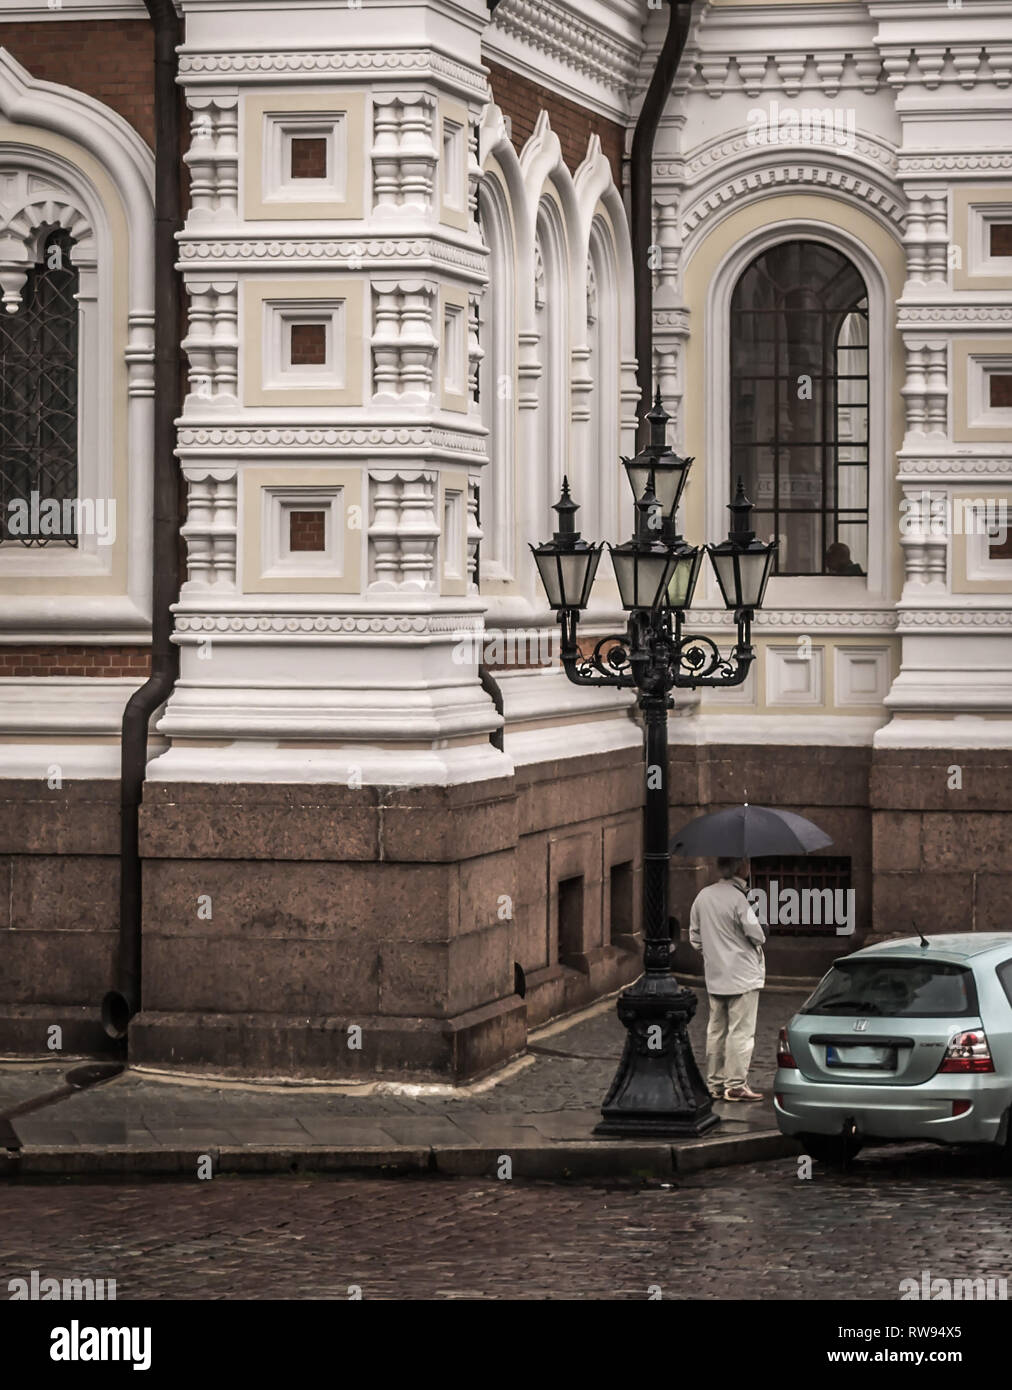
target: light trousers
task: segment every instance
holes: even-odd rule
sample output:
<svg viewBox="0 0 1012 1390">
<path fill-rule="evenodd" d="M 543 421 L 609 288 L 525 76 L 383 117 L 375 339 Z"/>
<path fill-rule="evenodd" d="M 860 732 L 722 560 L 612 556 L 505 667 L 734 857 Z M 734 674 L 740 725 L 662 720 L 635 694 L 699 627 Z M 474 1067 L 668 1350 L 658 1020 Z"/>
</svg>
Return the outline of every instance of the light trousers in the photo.
<svg viewBox="0 0 1012 1390">
<path fill-rule="evenodd" d="M 737 995 L 709 995 L 709 1018 L 706 1043 L 707 1084 L 711 1094 L 723 1095 L 723 1089 L 745 1085 L 753 1052 L 760 990 L 756 989 Z"/>
</svg>

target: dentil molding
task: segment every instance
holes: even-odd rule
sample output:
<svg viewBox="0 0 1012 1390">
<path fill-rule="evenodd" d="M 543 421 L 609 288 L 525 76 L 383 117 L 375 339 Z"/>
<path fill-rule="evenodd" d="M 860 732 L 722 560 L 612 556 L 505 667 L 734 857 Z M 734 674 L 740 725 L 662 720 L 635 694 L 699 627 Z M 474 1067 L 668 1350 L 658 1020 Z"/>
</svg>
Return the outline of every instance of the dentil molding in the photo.
<svg viewBox="0 0 1012 1390">
<path fill-rule="evenodd" d="M 485 101 L 489 89 L 484 75 L 429 49 L 396 49 L 287 53 L 283 52 L 203 53 L 182 48 L 179 59 L 179 76 L 187 87 L 205 83 L 219 82 L 225 75 L 240 83 L 261 83 L 266 75 L 272 80 L 290 79 L 294 82 L 324 81 L 337 76 L 366 74 L 376 78 L 437 78 L 469 95 Z"/>
<path fill-rule="evenodd" d="M 777 187 L 786 186 L 800 191 L 814 185 L 855 200 L 863 207 L 874 207 L 893 225 L 899 235 L 903 231 L 904 212 L 898 201 L 888 193 L 846 169 L 792 161 L 738 175 L 703 193 L 684 211 L 682 219 L 683 235 L 689 236 L 705 221 L 730 203 L 740 207 L 742 199 Z"/>
<path fill-rule="evenodd" d="M 893 632 L 898 622 L 895 609 L 846 610 L 842 609 L 782 610 L 764 610 L 756 613 L 753 619 L 753 628 L 785 629 L 799 631 L 818 629 L 829 629 L 843 631 L 856 628 L 864 631 Z M 686 631 L 694 627 L 734 630 L 734 615 L 722 610 L 700 609 L 687 611 L 684 624 Z"/>
<path fill-rule="evenodd" d="M 722 136 L 697 147 L 682 160 L 660 160 L 654 163 L 655 178 L 660 181 L 667 179 L 697 181 L 710 170 L 721 170 L 729 161 L 744 157 L 752 159 L 766 151 L 774 151 L 778 156 L 790 151 L 812 152 L 812 142 L 783 140 L 765 145 L 750 141 L 750 131 L 742 130 L 730 136 Z M 865 133 L 855 135 L 853 143 L 843 146 L 825 145 L 827 152 L 849 159 L 860 157 L 892 177 L 896 174 L 897 158 L 895 148 L 885 140 Z"/>
<path fill-rule="evenodd" d="M 1012 325 L 1012 305 L 979 304 L 961 305 L 948 304 L 919 307 L 900 307 L 898 311 L 897 327 L 901 330 L 926 325 L 964 325 L 976 329 L 996 328 L 1001 329 Z"/>
<path fill-rule="evenodd" d="M 480 447 L 481 439 L 473 435 L 423 427 L 387 428 L 321 428 L 317 429 L 272 427 L 207 428 L 190 425 L 181 427 L 177 433 L 180 449 L 206 446 L 250 448 L 254 446 L 312 448 L 428 448 L 456 449 L 470 454 Z"/>
<path fill-rule="evenodd" d="M 1005 456 L 954 457 L 940 458 L 936 457 L 922 458 L 911 456 L 899 457 L 899 480 L 916 479 L 923 475 L 942 475 L 950 481 L 958 481 L 962 475 L 980 476 L 1007 479 L 1012 478 L 1012 453 Z"/>
<path fill-rule="evenodd" d="M 486 45 L 494 48 L 496 30 L 578 73 L 600 83 L 624 100 L 630 96 L 638 80 L 641 52 L 640 45 L 623 42 L 615 36 L 602 33 L 599 27 L 581 18 L 570 9 L 551 0 L 501 0 L 493 14 Z"/>
<path fill-rule="evenodd" d="M 904 606 L 899 614 L 899 631 L 904 632 L 923 629 L 936 630 L 969 629 L 976 631 L 1003 631 L 1012 627 L 1012 608 L 915 608 Z"/>
<path fill-rule="evenodd" d="M 923 174 L 937 174 L 962 175 L 973 177 L 983 172 L 1006 170 L 1012 169 L 1012 152 L 1000 151 L 957 153 L 951 152 L 913 155 L 901 152 L 897 154 L 897 169 L 900 178 Z"/>
<path fill-rule="evenodd" d="M 407 261 L 424 266 L 449 266 L 483 279 L 485 275 L 487 256 L 467 249 L 454 243 L 420 238 L 404 239 L 311 240 L 301 237 L 297 240 L 285 239 L 228 241 L 182 240 L 179 251 L 182 269 L 187 269 L 193 261 L 211 261 L 229 265 L 249 263 L 260 266 L 269 261 L 336 262 L 341 269 L 358 270 L 368 261 L 388 266 Z"/>
<path fill-rule="evenodd" d="M 483 631 L 483 623 L 474 614 L 450 613 L 411 615 L 284 614 L 271 613 L 216 614 L 176 612 L 175 628 L 177 634 L 245 634 L 360 635 L 382 637 L 393 635 L 420 636 L 449 636 Z"/>
</svg>

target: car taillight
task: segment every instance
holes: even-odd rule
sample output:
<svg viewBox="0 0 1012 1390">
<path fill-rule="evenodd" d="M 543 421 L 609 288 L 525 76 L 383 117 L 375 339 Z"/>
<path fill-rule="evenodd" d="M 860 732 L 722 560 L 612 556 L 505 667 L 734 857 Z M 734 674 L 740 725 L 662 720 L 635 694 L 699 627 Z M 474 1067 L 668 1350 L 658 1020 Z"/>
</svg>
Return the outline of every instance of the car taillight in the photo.
<svg viewBox="0 0 1012 1390">
<path fill-rule="evenodd" d="M 991 1073 L 995 1070 L 986 1035 L 982 1030 L 959 1031 L 951 1037 L 944 1057 L 939 1069 L 939 1073 Z"/>
<path fill-rule="evenodd" d="M 782 1027 L 779 1031 L 777 1053 L 777 1065 L 781 1068 L 797 1069 L 797 1064 L 792 1056 L 786 1027 Z"/>
</svg>

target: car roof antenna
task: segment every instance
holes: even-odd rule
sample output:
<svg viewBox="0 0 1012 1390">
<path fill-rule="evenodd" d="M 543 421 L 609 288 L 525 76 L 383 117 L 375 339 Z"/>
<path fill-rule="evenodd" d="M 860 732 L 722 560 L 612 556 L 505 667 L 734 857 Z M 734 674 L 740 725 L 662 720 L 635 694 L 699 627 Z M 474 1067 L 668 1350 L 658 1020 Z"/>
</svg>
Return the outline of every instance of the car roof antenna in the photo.
<svg viewBox="0 0 1012 1390">
<path fill-rule="evenodd" d="M 914 929 L 920 938 L 921 949 L 926 949 L 930 948 L 930 941 L 924 935 L 918 926 L 916 920 L 915 920 L 913 924 Z"/>
</svg>

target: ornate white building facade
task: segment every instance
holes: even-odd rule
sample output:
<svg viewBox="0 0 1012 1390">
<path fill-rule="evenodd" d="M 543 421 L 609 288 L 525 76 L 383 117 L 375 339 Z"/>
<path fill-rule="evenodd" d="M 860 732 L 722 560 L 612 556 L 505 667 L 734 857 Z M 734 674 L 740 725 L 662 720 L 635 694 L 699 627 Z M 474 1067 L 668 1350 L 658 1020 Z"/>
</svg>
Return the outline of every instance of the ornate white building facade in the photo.
<svg viewBox="0 0 1012 1390">
<path fill-rule="evenodd" d="M 627 0 L 408 0 L 182 1 L 177 83 L 187 108 L 187 212 L 178 240 L 186 379 L 176 424 L 185 569 L 173 617 L 180 678 L 151 726 L 142 820 L 144 990 L 129 1042 L 135 1059 L 225 1072 L 466 1077 L 521 1050 L 527 1029 L 636 975 L 643 754 L 632 702 L 567 684 L 527 547 L 553 530 L 552 506 L 567 475 L 589 538 L 625 540 L 633 513 L 620 455 L 634 452 L 637 395 L 627 149 L 667 22 L 666 8 Z M 736 693 L 680 699 L 672 718 L 671 804 L 685 815 L 745 798 L 803 810 L 835 836 L 819 882 L 855 887 L 859 932 L 998 926 L 1012 877 L 1008 831 L 1012 734 L 1012 552 L 1002 522 L 1012 498 L 1012 15 L 1002 0 L 785 0 L 761 5 L 699 0 L 653 154 L 654 372 L 679 450 L 696 457 L 681 517 L 690 541 L 721 539 L 734 476 L 744 477 L 762 537 L 780 541 L 749 681 Z M 0 789 L 11 892 L 1 931 L 0 1038 L 8 1048 L 42 1051 L 43 1023 L 62 1020 L 83 1049 L 97 1045 L 97 1006 L 116 973 L 120 724 L 150 644 L 154 285 L 150 19 L 144 4 L 67 0 L 49 9 L 0 3 L 0 281 L 9 315 L 4 401 L 3 507 L 34 491 L 116 503 L 115 539 L 92 528 L 0 540 Z M 830 932 L 774 939 L 770 959 L 788 974 L 810 973 L 841 946 Z M 75 416 L 38 462 L 22 381 L 37 373 L 42 403 Z M 690 622 L 722 642 L 734 631 L 711 578 L 700 580 Z M 602 636 L 622 624 L 617 587 L 603 564 L 585 629 Z M 40 328 L 62 294 L 65 373 L 46 372 Z M 701 870 L 674 872 L 675 908 L 684 919 Z M 348 1024 L 364 1027 L 360 1053 L 340 1046 Z"/>
</svg>

